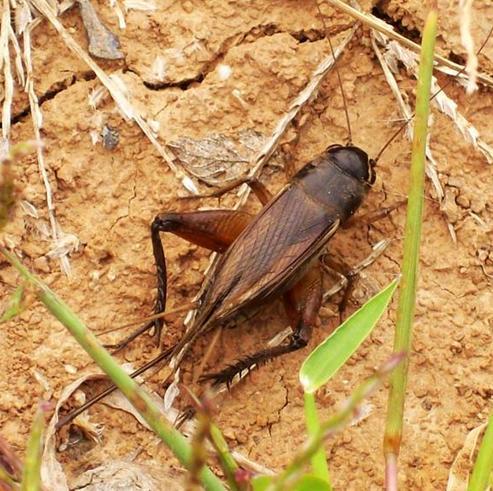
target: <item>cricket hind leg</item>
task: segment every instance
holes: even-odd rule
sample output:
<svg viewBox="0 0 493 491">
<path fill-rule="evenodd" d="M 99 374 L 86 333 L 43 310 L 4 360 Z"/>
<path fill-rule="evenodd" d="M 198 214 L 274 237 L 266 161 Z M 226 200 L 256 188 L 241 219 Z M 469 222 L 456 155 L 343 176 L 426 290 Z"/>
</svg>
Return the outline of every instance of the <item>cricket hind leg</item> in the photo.
<svg viewBox="0 0 493 491">
<path fill-rule="evenodd" d="M 284 295 L 284 303 L 288 316 L 295 327 L 293 332 L 288 338 L 288 343 L 261 350 L 238 361 L 219 372 L 204 375 L 200 380 L 209 380 L 216 386 L 223 384 L 229 386 L 239 377 L 277 357 L 303 348 L 307 345 L 322 302 L 322 290 L 321 273 L 319 267 L 314 267 Z"/>
<path fill-rule="evenodd" d="M 204 194 L 187 196 L 179 198 L 183 200 L 191 200 L 214 197 L 218 198 L 227 193 L 244 184 L 247 184 L 264 207 L 268 202 L 272 200 L 273 196 L 266 186 L 256 177 L 244 177 L 233 181 L 226 185 L 209 193 Z"/>
<path fill-rule="evenodd" d="M 157 296 L 154 308 L 154 314 L 165 313 L 167 292 L 167 272 L 164 248 L 160 236 L 160 232 L 170 232 L 192 243 L 216 252 L 222 253 L 226 250 L 253 218 L 250 214 L 236 210 L 207 210 L 203 211 L 176 213 L 166 213 L 155 216 L 151 226 L 151 237 L 157 275 Z M 164 321 L 162 318 L 152 320 L 133 332 L 119 343 L 105 346 L 118 352 L 143 333 L 154 327 L 156 331 L 156 337 L 159 342 Z"/>
</svg>

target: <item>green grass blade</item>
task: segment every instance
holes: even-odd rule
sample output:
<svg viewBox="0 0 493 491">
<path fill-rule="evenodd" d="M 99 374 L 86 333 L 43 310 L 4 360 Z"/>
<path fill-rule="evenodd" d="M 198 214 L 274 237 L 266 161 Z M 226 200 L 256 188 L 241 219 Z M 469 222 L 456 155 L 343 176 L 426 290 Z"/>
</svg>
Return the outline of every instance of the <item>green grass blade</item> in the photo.
<svg viewBox="0 0 493 491">
<path fill-rule="evenodd" d="M 39 491 L 41 488 L 41 479 L 40 472 L 42 456 L 43 440 L 43 434 L 45 426 L 45 412 L 43 408 L 41 404 L 35 415 L 27 445 L 20 491 Z"/>
<path fill-rule="evenodd" d="M 493 413 L 491 413 L 488 422 L 473 469 L 468 487 L 468 491 L 485 491 L 490 484 L 493 476 Z"/>
<path fill-rule="evenodd" d="M 231 453 L 224 437 L 219 429 L 215 424 L 211 423 L 209 428 L 210 440 L 211 443 L 216 452 L 219 462 L 226 477 L 231 491 L 236 491 L 240 487 L 236 481 L 235 474 L 238 471 L 239 467 Z"/>
<path fill-rule="evenodd" d="M 315 476 L 305 473 L 295 485 L 286 487 L 283 491 L 330 491 L 331 489 L 327 482 Z M 252 481 L 252 487 L 253 491 L 269 491 L 270 487 L 273 486 L 274 481 L 274 477 L 270 476 L 257 476 Z"/>
<path fill-rule="evenodd" d="M 371 299 L 344 322 L 306 358 L 300 370 L 300 381 L 305 392 L 312 393 L 326 383 L 351 356 L 370 333 L 388 306 L 398 282 L 397 278 Z"/>
<path fill-rule="evenodd" d="M 148 395 L 118 364 L 93 334 L 84 324 L 79 317 L 44 284 L 24 267 L 15 256 L 0 247 L 0 251 L 7 259 L 35 289 L 38 297 L 52 314 L 65 326 L 83 348 L 121 391 L 154 431 L 171 450 L 178 459 L 187 468 L 191 458 L 191 448 L 185 437 L 168 422 Z M 222 483 L 208 468 L 204 468 L 200 474 L 202 482 L 207 490 L 214 491 L 224 491 L 225 489 Z"/>
<path fill-rule="evenodd" d="M 317 413 L 314 394 L 305 392 L 304 397 L 305 420 L 307 428 L 307 432 L 309 436 L 316 435 L 320 430 L 320 425 Z M 315 453 L 311 459 L 311 464 L 314 475 L 327 483 L 327 487 L 329 491 L 331 490 L 330 477 L 325 448 L 322 445 L 319 450 Z"/>
<path fill-rule="evenodd" d="M 309 437 L 308 441 L 296 455 L 291 462 L 282 473 L 274 478 L 267 489 L 270 491 L 284 491 L 295 485 L 303 475 L 303 470 L 307 464 L 321 447 L 324 443 L 327 437 L 342 429 L 351 419 L 358 409 L 363 400 L 371 395 L 375 389 L 381 385 L 388 374 L 390 373 L 399 365 L 403 358 L 403 354 L 394 355 L 394 356 L 380 368 L 376 373 L 367 379 L 352 392 L 350 396 L 343 404 L 341 410 L 324 422 L 320 424 L 317 432 Z"/>
<path fill-rule="evenodd" d="M 8 321 L 18 315 L 22 310 L 22 303 L 24 292 L 24 287 L 21 285 L 19 285 L 11 296 L 8 305 L 6 309 L 0 318 L 0 323 Z"/>
<path fill-rule="evenodd" d="M 325 480 L 313 475 L 305 474 L 292 489 L 295 491 L 331 491 L 332 489 L 330 485 Z"/>
<path fill-rule="evenodd" d="M 425 157 L 431 80 L 433 65 L 433 57 L 437 25 L 437 10 L 430 10 L 424 29 L 417 91 L 416 116 L 412 149 L 412 156 L 405 236 L 404 241 L 404 251 L 394 345 L 394 351 L 409 353 L 411 345 L 411 335 L 415 306 L 416 288 L 424 193 Z M 408 355 L 404 362 L 391 376 L 391 381 L 384 444 L 384 451 L 386 462 L 386 484 L 388 490 L 397 490 L 397 461 L 402 435 L 403 416 L 409 359 Z"/>
<path fill-rule="evenodd" d="M 254 477 L 251 482 L 252 487 L 253 491 L 264 491 L 268 490 L 269 486 L 271 486 L 274 481 L 274 476 L 259 475 L 259 476 Z"/>
</svg>

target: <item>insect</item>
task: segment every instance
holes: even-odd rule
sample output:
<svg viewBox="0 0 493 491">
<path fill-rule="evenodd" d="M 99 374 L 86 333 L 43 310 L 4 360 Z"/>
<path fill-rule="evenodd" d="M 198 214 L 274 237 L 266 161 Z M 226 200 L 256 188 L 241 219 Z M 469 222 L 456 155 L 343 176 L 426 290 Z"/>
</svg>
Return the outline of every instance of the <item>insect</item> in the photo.
<svg viewBox="0 0 493 491">
<path fill-rule="evenodd" d="M 217 263 L 203 297 L 193 326 L 174 348 L 173 355 L 180 355 L 180 351 L 198 336 L 231 319 L 242 311 L 248 311 L 276 296 L 283 295 L 293 326 L 293 332 L 287 344 L 260 351 L 242 360 L 213 376 L 215 382 L 228 382 L 237 374 L 275 357 L 304 347 L 307 343 L 322 300 L 322 287 L 319 266 L 315 263 L 330 239 L 340 226 L 357 210 L 375 179 L 374 163 L 363 150 L 354 146 L 332 145 L 319 157 L 305 165 L 276 197 L 266 203 L 266 190 L 259 191 L 259 183 L 252 185 L 265 206 L 254 219 L 242 211 L 226 210 L 203 211 L 184 213 L 166 213 L 155 217 L 152 226 L 152 243 L 159 277 L 156 311 L 165 311 L 166 283 L 166 269 L 164 252 L 159 232 L 169 232 L 223 254 Z M 159 330 L 162 321 L 156 321 Z"/>
<path fill-rule="evenodd" d="M 138 375 L 155 362 L 177 356 L 178 363 L 196 338 L 233 318 L 239 313 L 253 309 L 276 296 L 283 295 L 287 312 L 292 322 L 293 332 L 285 344 L 259 351 L 218 372 L 205 377 L 217 383 L 229 383 L 239 374 L 281 355 L 303 348 L 307 344 L 322 301 L 321 271 L 317 260 L 330 239 L 341 225 L 349 219 L 359 207 L 375 179 L 375 164 L 361 148 L 336 144 L 329 147 L 322 155 L 305 165 L 273 199 L 268 200 L 268 191 L 257 181 L 249 183 L 265 206 L 256 217 L 237 210 L 213 210 L 179 213 L 166 213 L 156 216 L 151 225 L 152 245 L 157 268 L 158 290 L 155 312 L 164 312 L 166 307 L 167 273 L 165 255 L 160 232 L 170 232 L 201 246 L 223 253 L 215 267 L 208 285 L 201 299 L 195 322 L 179 342 L 133 374 Z M 139 333 L 154 325 L 160 333 L 164 321 L 160 318 L 150 321 Z M 120 348 L 135 337 L 135 333 L 117 348 Z M 68 419 L 59 421 L 59 426 L 63 425 Z M 109 392 L 98 395 L 97 401 Z"/>
</svg>

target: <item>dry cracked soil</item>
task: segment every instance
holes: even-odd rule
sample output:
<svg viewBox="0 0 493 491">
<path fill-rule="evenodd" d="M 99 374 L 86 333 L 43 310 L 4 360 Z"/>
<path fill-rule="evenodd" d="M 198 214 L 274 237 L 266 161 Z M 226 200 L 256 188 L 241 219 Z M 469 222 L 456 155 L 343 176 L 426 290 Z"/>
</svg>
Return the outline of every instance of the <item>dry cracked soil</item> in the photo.
<svg viewBox="0 0 493 491">
<path fill-rule="evenodd" d="M 61 273 L 59 260 L 47 256 L 54 245 L 47 239 L 48 221 L 45 191 L 34 155 L 24 158 L 15 169 L 21 199 L 38 209 L 18 205 L 2 239 L 98 333 L 151 313 L 156 283 L 148 224 L 158 212 L 218 206 L 218 200 L 178 201 L 185 189 L 138 126 L 125 119 L 108 96 L 94 110 L 88 99 L 101 85 L 92 70 L 68 49 L 54 29 L 45 21 L 33 33 L 34 82 L 43 115 L 44 152 L 58 220 L 63 232 L 78 237 L 79 248 L 70 252 L 71 276 Z M 106 73 L 115 73 L 124 84 L 134 106 L 152 125 L 160 142 L 170 143 L 219 135 L 230 140 L 250 131 L 258 142 L 270 135 L 319 62 L 331 52 L 314 1 L 286 1 L 162 0 L 150 11 L 128 10 L 125 29 L 119 29 L 116 14 L 104 1 L 93 2 L 101 19 L 119 37 L 124 59 L 115 61 L 96 60 Z M 491 409 L 492 384 L 493 266 L 493 171 L 481 153 L 464 140 L 451 120 L 434 108 L 431 145 L 445 198 L 441 204 L 431 183 L 427 181 L 416 317 L 399 477 L 402 489 L 442 490 L 446 487 L 449 470 L 469 431 L 484 422 Z M 56 401 L 64 387 L 95 366 L 62 326 L 35 300 L 18 317 L 3 326 L 0 341 L 0 426 L 2 436 L 22 455 L 39 398 Z M 273 469 L 281 469 L 304 441 L 303 397 L 296 373 L 309 348 L 278 359 L 256 371 L 219 400 L 214 417 L 232 448 Z M 372 49 L 367 28 L 360 28 L 342 55 L 339 66 L 348 101 L 354 143 L 374 156 L 392 133 L 401 113 Z M 81 472 L 118 459 L 162 467 L 178 477 L 179 465 L 170 452 L 130 415 L 99 404 L 89 411 L 91 421 L 105 426 L 98 444 L 73 439 L 58 455 L 72 489 Z M 265 167 L 261 179 L 273 192 L 285 183 L 284 161 L 299 168 L 328 146 L 348 138 L 336 74 L 332 70 L 324 80 L 316 98 L 307 105 L 284 136 L 274 161 Z M 326 441 L 335 489 L 370 490 L 383 488 L 382 440 L 388 386 L 383 386 L 366 402 L 364 418 Z M 364 258 L 378 240 L 392 239 L 384 254 L 363 273 L 349 308 L 354 309 L 396 276 L 401 259 L 405 212 L 403 206 L 380 221 L 342 229 L 330 243 L 329 253 L 353 265 Z M 327 417 L 352 390 L 392 353 L 395 302 L 371 335 L 318 396 L 321 418 Z M 223 332 L 204 369 L 211 371 L 263 345 L 288 323 L 280 302 L 273 302 L 254 318 Z M 169 267 L 170 309 L 190 301 L 200 288 L 210 253 L 168 234 L 164 238 Z M 379 161 L 377 180 L 360 214 L 394 204 L 406 195 L 411 144 L 401 135 Z M 493 91 L 485 85 L 469 97 L 455 80 L 445 90 L 487 143 L 493 145 Z M 417 0 L 389 0 L 363 6 L 394 25 L 402 34 L 418 42 L 426 10 Z M 454 1 L 441 0 L 437 52 L 450 59 L 464 61 Z M 32 139 L 33 129 L 26 96 L 19 89 L 14 97 L 12 141 Z M 473 35 L 478 46 L 493 23 L 493 7 L 489 0 L 474 2 Z M 158 353 L 153 339 L 143 335 L 118 357 L 137 366 Z M 309 347 L 314 348 L 338 323 L 336 298 L 325 304 Z M 183 379 L 189 382 L 212 339 L 212 332 L 198 340 L 183 366 Z M 337 45 L 354 21 L 326 5 L 327 26 Z M 86 49 L 88 40 L 76 6 L 59 17 L 68 32 Z M 4 306 L 20 278 L 5 262 L 0 263 L 0 292 Z M 412 105 L 415 92 L 415 78 L 401 67 L 397 79 L 402 92 Z M 179 314 L 168 323 L 163 343 L 178 339 L 184 327 Z M 482 72 L 493 74 L 493 44 L 491 40 L 479 57 Z M 119 136 L 116 146 L 92 141 L 106 124 Z M 163 395 L 159 373 L 148 379 L 147 387 Z M 102 336 L 105 342 L 117 341 L 128 330 Z M 159 488 L 180 489 L 180 476 Z M 245 207 L 253 213 L 261 209 L 252 197 Z M 222 198 L 221 207 L 235 204 L 235 194 Z M 57 444 L 69 438 L 65 429 Z M 448 77 L 436 74 L 443 85 Z"/>
</svg>

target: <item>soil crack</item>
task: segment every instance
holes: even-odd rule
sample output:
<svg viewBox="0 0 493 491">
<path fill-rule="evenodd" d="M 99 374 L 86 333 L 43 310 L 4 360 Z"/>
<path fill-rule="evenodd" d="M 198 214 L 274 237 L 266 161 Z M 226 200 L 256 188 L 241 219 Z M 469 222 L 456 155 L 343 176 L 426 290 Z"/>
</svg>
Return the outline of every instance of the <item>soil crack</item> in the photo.
<svg viewBox="0 0 493 491">
<path fill-rule="evenodd" d="M 55 82 L 44 94 L 38 96 L 38 103 L 40 107 L 46 102 L 55 98 L 60 93 L 72 86 L 79 81 L 83 80 L 86 81 L 94 80 L 96 78 L 96 74 L 91 70 L 76 73 L 67 79 Z M 28 105 L 20 111 L 12 116 L 10 123 L 12 126 L 23 121 L 28 116 L 31 114 L 31 107 Z M 1 121 L 0 123 L 0 129 L 2 126 Z"/>
<path fill-rule="evenodd" d="M 209 73 L 213 72 L 216 67 L 224 58 L 231 49 L 237 47 L 247 44 L 251 44 L 262 38 L 284 33 L 289 35 L 295 39 L 299 44 L 316 42 L 326 38 L 326 31 L 317 29 L 302 29 L 295 31 L 286 31 L 274 23 L 268 23 L 255 26 L 245 32 L 235 34 L 225 39 L 220 45 L 216 53 L 208 60 L 204 63 L 195 76 L 176 81 L 151 82 L 143 79 L 143 83 L 149 90 L 163 90 L 171 88 L 179 88 L 185 91 L 191 88 L 197 83 L 201 83 Z M 335 27 L 330 29 L 330 35 L 334 35 L 345 30 L 351 28 L 350 24 Z M 143 77 L 132 68 L 127 69 L 141 78 Z"/>
<path fill-rule="evenodd" d="M 283 410 L 288 406 L 289 402 L 289 391 L 288 386 L 285 382 L 284 375 L 281 374 L 280 378 L 280 382 L 284 389 L 284 401 L 282 405 L 276 410 L 277 416 L 276 421 L 270 421 L 267 427 L 268 432 L 270 437 L 272 438 L 272 428 L 273 426 L 281 423 L 282 415 Z"/>
<path fill-rule="evenodd" d="M 382 255 L 384 257 L 396 266 L 399 271 L 400 271 L 401 266 L 397 260 L 396 260 L 388 254 L 384 252 Z"/>
<path fill-rule="evenodd" d="M 132 187 L 132 193 L 130 197 L 128 198 L 127 203 L 127 211 L 125 214 L 118 216 L 111 226 L 110 227 L 110 231 L 113 231 L 114 227 L 122 220 L 129 217 L 131 214 L 131 208 L 133 200 L 136 198 L 137 194 L 137 187 L 136 182 L 137 178 L 136 177 L 136 173 L 134 173 L 134 177 Z"/>
<path fill-rule="evenodd" d="M 372 14 L 380 19 L 384 21 L 388 24 L 394 27 L 395 31 L 407 38 L 410 39 L 419 44 L 421 44 L 421 33 L 416 29 L 410 28 L 404 25 L 402 20 L 391 16 L 393 15 L 384 9 L 388 2 L 383 2 L 385 1 L 381 0 L 372 8 Z"/>
</svg>

